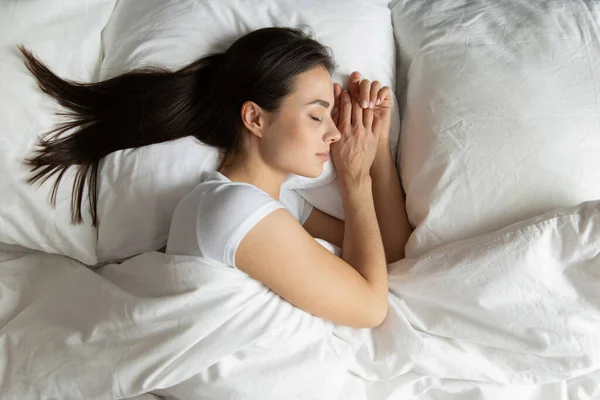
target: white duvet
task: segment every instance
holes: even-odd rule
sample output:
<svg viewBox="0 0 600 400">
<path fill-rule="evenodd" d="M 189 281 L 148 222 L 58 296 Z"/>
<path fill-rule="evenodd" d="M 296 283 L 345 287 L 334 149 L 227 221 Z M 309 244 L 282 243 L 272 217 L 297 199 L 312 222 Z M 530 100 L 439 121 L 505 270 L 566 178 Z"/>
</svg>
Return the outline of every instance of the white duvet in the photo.
<svg viewBox="0 0 600 400">
<path fill-rule="evenodd" d="M 446 245 L 417 259 L 407 259 L 390 265 L 390 308 L 385 323 L 373 330 L 340 327 L 297 309 L 242 272 L 198 258 L 170 256 L 156 252 L 143 254 L 120 264 L 110 264 L 95 272 L 72 260 L 58 255 L 5 253 L 0 254 L 0 392 L 4 398 L 108 399 L 130 397 L 149 392 L 189 399 L 284 399 L 367 399 L 366 391 L 348 389 L 360 381 L 365 388 L 379 385 L 380 398 L 407 384 L 413 395 L 440 379 L 457 379 L 492 384 L 545 384 L 592 375 L 600 366 L 600 200 L 546 214 L 485 235 Z"/>
</svg>

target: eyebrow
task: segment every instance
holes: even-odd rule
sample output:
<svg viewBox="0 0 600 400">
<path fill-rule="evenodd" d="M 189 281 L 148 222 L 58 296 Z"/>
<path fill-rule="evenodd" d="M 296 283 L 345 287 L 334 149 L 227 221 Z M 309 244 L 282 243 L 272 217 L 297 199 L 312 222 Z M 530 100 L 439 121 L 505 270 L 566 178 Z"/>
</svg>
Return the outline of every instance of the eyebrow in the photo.
<svg viewBox="0 0 600 400">
<path fill-rule="evenodd" d="M 329 108 L 330 104 L 330 103 L 324 100 L 320 99 L 317 99 L 310 102 L 305 104 L 305 105 L 318 104 L 326 108 Z"/>
</svg>

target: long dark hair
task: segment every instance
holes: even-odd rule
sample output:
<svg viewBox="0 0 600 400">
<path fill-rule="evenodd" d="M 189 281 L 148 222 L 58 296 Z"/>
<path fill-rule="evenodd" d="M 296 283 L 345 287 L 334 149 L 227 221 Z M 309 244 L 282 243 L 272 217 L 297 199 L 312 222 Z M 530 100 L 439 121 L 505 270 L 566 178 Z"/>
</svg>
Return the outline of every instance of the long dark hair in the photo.
<svg viewBox="0 0 600 400">
<path fill-rule="evenodd" d="M 60 78 L 22 46 L 18 46 L 26 59 L 25 64 L 38 81 L 39 87 L 67 110 L 57 113 L 68 118 L 40 137 L 36 154 L 24 161 L 33 173 L 26 183 L 44 182 L 56 174 L 50 198 L 51 203 L 55 205 L 57 190 L 63 176 L 72 165 L 78 168 L 74 181 L 71 202 L 71 219 L 73 224 L 82 223 L 82 205 L 86 180 L 88 187 L 88 198 L 93 226 L 97 226 L 98 176 L 99 161 L 106 155 L 116 151 L 159 143 L 189 136 L 193 136 L 205 144 L 218 148 L 222 155 L 220 168 L 225 160 L 235 158 L 241 151 L 241 134 L 243 125 L 239 111 L 245 101 L 252 101 L 268 111 L 277 111 L 283 98 L 294 90 L 294 76 L 321 64 L 332 74 L 335 66 L 330 50 L 298 29 L 269 27 L 254 31 L 238 39 L 223 53 L 209 54 L 176 71 L 154 67 L 133 70 L 99 83 L 79 83 Z M 63 135 L 72 129 L 76 130 L 68 135 Z"/>
</svg>

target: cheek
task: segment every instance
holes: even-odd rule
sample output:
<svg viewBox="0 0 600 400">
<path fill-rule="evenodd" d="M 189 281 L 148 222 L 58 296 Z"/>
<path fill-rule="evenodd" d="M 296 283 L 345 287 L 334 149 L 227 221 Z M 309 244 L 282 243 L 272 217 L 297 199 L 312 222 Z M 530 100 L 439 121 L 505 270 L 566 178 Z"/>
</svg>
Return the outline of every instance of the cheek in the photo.
<svg viewBox="0 0 600 400">
<path fill-rule="evenodd" d="M 290 118 L 277 127 L 276 137 L 276 146 L 280 149 L 279 154 L 282 158 L 295 159 L 306 157 L 307 153 L 314 153 L 317 146 L 316 140 L 318 135 L 316 131 L 316 124 L 308 118 Z"/>
<path fill-rule="evenodd" d="M 315 155 L 323 146 L 319 141 L 319 124 L 306 117 L 303 118 L 291 118 L 281 119 L 272 125 L 269 130 L 270 131 L 269 140 L 263 141 L 262 148 L 262 153 L 267 163 L 289 173 L 293 173 L 304 176 L 316 177 L 321 173 L 322 163 Z"/>
<path fill-rule="evenodd" d="M 309 121 L 297 124 L 294 130 L 289 131 L 294 133 L 290 135 L 289 142 L 293 148 L 290 153 L 294 155 L 299 162 L 306 162 L 308 158 L 314 158 L 314 155 L 321 147 L 318 142 L 319 138 L 318 128 L 319 130 L 319 124 L 309 119 Z"/>
</svg>

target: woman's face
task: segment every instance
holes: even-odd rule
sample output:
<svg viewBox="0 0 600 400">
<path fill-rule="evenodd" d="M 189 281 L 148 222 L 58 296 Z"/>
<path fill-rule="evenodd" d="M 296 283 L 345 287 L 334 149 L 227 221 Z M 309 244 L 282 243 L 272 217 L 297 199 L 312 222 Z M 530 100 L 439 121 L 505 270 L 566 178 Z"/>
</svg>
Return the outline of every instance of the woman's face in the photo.
<svg viewBox="0 0 600 400">
<path fill-rule="evenodd" d="M 259 146 L 262 157 L 268 165 L 286 173 L 291 173 L 312 178 L 320 176 L 323 170 L 323 166 L 329 157 L 330 144 L 340 139 L 340 134 L 331 117 L 331 112 L 334 105 L 334 96 L 333 85 L 328 71 L 324 67 L 318 66 L 298 75 L 294 82 L 294 91 L 284 98 L 279 109 L 275 112 L 268 115 L 269 120 Z"/>
</svg>

